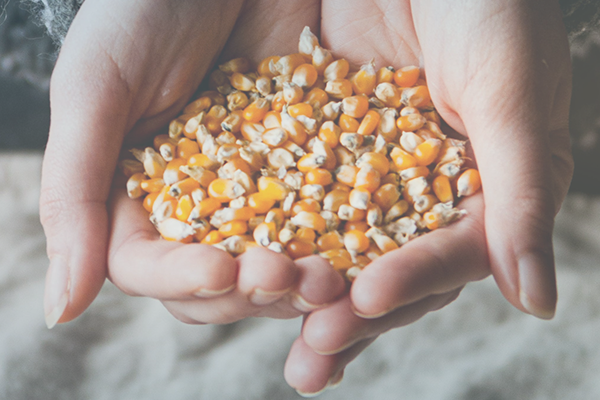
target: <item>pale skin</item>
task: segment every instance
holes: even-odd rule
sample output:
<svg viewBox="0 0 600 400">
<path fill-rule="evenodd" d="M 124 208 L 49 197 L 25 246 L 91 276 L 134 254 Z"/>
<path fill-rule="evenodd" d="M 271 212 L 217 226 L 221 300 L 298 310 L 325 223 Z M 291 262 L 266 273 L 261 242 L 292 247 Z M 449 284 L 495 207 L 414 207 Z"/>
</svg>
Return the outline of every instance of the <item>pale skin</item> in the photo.
<svg viewBox="0 0 600 400">
<path fill-rule="evenodd" d="M 301 334 L 292 347 L 284 370 L 287 382 L 302 393 L 314 393 L 342 377 L 344 367 L 382 332 L 408 324 L 454 300 L 465 284 L 493 274 L 503 295 L 518 309 L 546 319 L 555 314 L 556 290 L 551 238 L 554 218 L 567 191 L 573 168 L 569 145 L 570 57 L 557 3 L 544 1 L 375 1 L 343 0 L 288 2 L 261 0 L 241 2 L 87 0 L 76 18 L 61 51 L 51 84 L 52 124 L 43 169 L 41 212 L 51 264 L 47 277 L 45 305 L 49 325 L 74 319 L 90 305 L 107 277 L 126 294 L 158 298 L 175 317 L 187 323 L 227 323 L 251 316 L 291 318 L 306 314 Z M 243 55 L 257 61 L 268 55 L 295 53 L 299 33 L 306 24 L 319 36 L 323 45 L 357 66 L 374 57 L 378 66 L 424 66 L 434 103 L 447 124 L 470 139 L 482 178 L 483 192 L 461 202 L 469 216 L 451 226 L 424 236 L 374 261 L 355 279 L 350 292 L 345 294 L 343 280 L 316 256 L 294 262 L 266 250 L 254 250 L 235 259 L 212 247 L 162 242 L 139 204 L 125 197 L 122 181 L 112 179 L 122 146 L 153 135 L 183 108 L 214 61 Z"/>
</svg>

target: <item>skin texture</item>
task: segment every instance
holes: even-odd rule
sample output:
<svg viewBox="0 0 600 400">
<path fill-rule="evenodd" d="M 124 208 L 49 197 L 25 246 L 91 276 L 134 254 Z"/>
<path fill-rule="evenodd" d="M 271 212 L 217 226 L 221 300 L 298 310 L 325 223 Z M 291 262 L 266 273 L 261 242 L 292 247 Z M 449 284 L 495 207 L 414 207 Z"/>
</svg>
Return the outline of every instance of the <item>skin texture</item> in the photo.
<svg viewBox="0 0 600 400">
<path fill-rule="evenodd" d="M 291 348 L 284 372 L 287 382 L 302 393 L 315 393 L 342 377 L 344 367 L 381 333 L 412 322 L 454 300 L 465 284 L 493 274 L 503 294 L 518 309 L 547 319 L 555 313 L 556 293 L 551 239 L 554 217 L 567 191 L 573 169 L 569 145 L 570 58 L 558 6 L 555 2 L 505 0 L 497 2 L 426 0 L 417 1 L 337 0 L 286 2 L 267 0 L 221 2 L 160 0 L 143 1 L 86 0 L 76 18 L 62 48 L 51 83 L 52 124 L 43 169 L 40 209 L 51 263 L 47 276 L 45 303 L 48 325 L 71 320 L 87 309 L 107 277 L 126 294 L 158 298 L 175 317 L 187 323 L 225 323 L 251 316 L 290 318 L 306 313 L 302 333 Z M 317 257 L 294 261 L 259 248 L 235 259 L 209 246 L 162 242 L 140 206 L 126 197 L 123 180 L 112 179 L 120 151 L 145 137 L 151 137 L 183 108 L 212 64 L 236 56 L 246 56 L 256 61 L 273 54 L 294 53 L 299 33 L 306 24 L 319 36 L 323 45 L 356 66 L 375 56 L 376 65 L 418 65 L 424 67 L 434 104 L 448 124 L 471 141 L 482 179 L 483 192 L 460 203 L 470 214 L 455 224 L 415 240 L 367 266 L 345 295 L 343 281 Z"/>
</svg>

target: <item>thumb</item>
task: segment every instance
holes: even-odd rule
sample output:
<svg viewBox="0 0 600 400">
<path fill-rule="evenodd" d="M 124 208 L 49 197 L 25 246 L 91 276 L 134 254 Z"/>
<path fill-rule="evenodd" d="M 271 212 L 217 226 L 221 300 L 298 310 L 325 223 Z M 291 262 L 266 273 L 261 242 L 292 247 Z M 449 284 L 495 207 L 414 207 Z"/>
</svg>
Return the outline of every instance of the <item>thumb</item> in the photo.
<svg viewBox="0 0 600 400">
<path fill-rule="evenodd" d="M 470 114 L 471 118 L 463 119 L 471 140 L 481 176 L 485 205 L 485 229 L 491 269 L 500 289 L 506 298 L 517 308 L 544 319 L 552 318 L 555 312 L 557 296 L 552 238 L 554 218 L 566 191 L 570 175 L 568 171 L 555 165 L 556 155 L 552 145 L 558 143 L 556 138 L 567 138 L 565 145 L 569 149 L 566 119 L 562 124 L 543 106 L 544 102 L 531 100 L 523 102 L 507 99 L 503 101 L 497 101 L 493 109 L 484 106 Z M 525 84 L 523 90 L 535 90 Z M 520 95 L 525 93 L 514 93 L 515 97 L 523 99 Z M 558 171 L 567 176 L 558 178 Z"/>
<path fill-rule="evenodd" d="M 51 126 L 42 169 L 42 183 L 40 203 L 40 217 L 47 239 L 47 251 L 50 261 L 50 266 L 47 272 L 44 305 L 47 326 L 51 328 L 57 323 L 72 320 L 84 311 L 100 291 L 106 276 L 108 233 L 108 220 L 106 203 L 124 132 L 126 128 L 128 104 L 123 100 L 128 98 L 126 88 L 119 79 L 117 74 L 111 74 L 115 69 L 114 65 L 103 65 L 102 60 L 86 61 L 94 58 L 80 55 L 73 57 L 81 49 L 72 50 L 67 39 L 55 68 L 51 83 Z"/>
</svg>

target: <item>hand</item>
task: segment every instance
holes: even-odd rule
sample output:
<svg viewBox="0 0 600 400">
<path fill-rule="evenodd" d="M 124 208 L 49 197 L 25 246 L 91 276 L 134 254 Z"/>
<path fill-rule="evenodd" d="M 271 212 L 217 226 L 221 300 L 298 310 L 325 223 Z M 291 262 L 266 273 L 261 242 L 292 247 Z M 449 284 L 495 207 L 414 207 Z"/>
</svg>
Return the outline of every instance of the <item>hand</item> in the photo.
<svg viewBox="0 0 600 400">
<path fill-rule="evenodd" d="M 425 235 L 378 259 L 365 268 L 353 283 L 349 299 L 344 298 L 327 308 L 313 312 L 306 318 L 301 337 L 294 343 L 286 365 L 286 379 L 290 385 L 305 393 L 313 393 L 340 379 L 347 364 L 382 332 L 411 322 L 453 300 L 466 283 L 493 274 L 504 296 L 517 308 L 542 318 L 550 318 L 554 314 L 556 295 L 552 241 L 553 220 L 569 187 L 573 166 L 569 145 L 568 116 L 570 97 L 570 60 L 567 41 L 557 2 L 507 0 L 499 2 L 429 0 L 425 1 L 330 1 L 323 1 L 321 40 L 338 56 L 360 65 L 375 53 L 377 66 L 421 64 L 425 70 L 430 91 L 436 108 L 451 127 L 469 138 L 481 173 L 483 192 L 462 202 L 459 207 L 469 210 L 469 215 L 454 225 Z"/>
<path fill-rule="evenodd" d="M 48 326 L 74 319 L 93 301 L 106 277 L 127 294 L 157 298 L 178 318 L 187 322 L 226 323 L 250 316 L 294 317 L 334 299 L 343 293 L 345 287 L 342 278 L 329 268 L 322 268 L 326 261 L 308 259 L 297 263 L 267 250 L 256 249 L 236 259 L 210 246 L 161 241 L 139 203 L 129 200 L 124 193 L 124 183 L 112 180 L 123 142 L 128 149 L 145 137 L 151 137 L 180 112 L 224 47 L 224 59 L 231 54 L 247 55 L 257 60 L 267 55 L 289 53 L 297 47 L 298 35 L 304 25 L 314 25 L 319 14 L 274 2 L 247 3 L 242 10 L 242 1 L 220 2 L 205 1 L 155 0 L 140 2 L 109 0 L 87 0 L 76 17 L 63 46 L 51 82 L 52 123 L 44 163 L 40 208 L 51 264 L 47 276 L 45 307 Z M 242 15 L 235 29 L 233 23 Z M 290 16 L 305 15 L 297 20 Z"/>
</svg>

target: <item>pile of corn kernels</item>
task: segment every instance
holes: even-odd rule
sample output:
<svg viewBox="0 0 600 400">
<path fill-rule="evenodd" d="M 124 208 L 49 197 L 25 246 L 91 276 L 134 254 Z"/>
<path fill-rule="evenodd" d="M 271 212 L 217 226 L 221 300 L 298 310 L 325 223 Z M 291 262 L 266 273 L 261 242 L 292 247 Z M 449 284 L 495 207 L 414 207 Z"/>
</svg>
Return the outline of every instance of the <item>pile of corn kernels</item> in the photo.
<svg viewBox="0 0 600 400">
<path fill-rule="evenodd" d="M 480 179 L 477 169 L 466 167 L 466 141 L 446 137 L 440 128 L 441 121 L 431 102 L 427 86 L 418 67 L 406 67 L 396 70 L 392 67 L 375 68 L 374 62 L 369 62 L 353 73 L 347 60 L 334 58 L 306 27 L 301 34 L 298 53 L 285 56 L 271 56 L 261 61 L 253 72 L 249 59 L 237 58 L 222 64 L 209 75 L 209 89 L 188 105 L 180 116 L 170 124 L 168 133 L 155 136 L 153 147 L 131 150 L 136 160 L 122 160 L 122 169 L 128 177 L 127 191 L 130 198 L 142 198 L 151 220 L 164 239 L 187 243 L 198 242 L 215 246 L 236 256 L 252 247 L 261 246 L 295 259 L 317 253 L 330 261 L 331 265 L 351 280 L 373 259 L 400 246 L 418 236 L 459 219 L 465 212 L 454 207 L 456 200 L 480 190 Z"/>
</svg>

